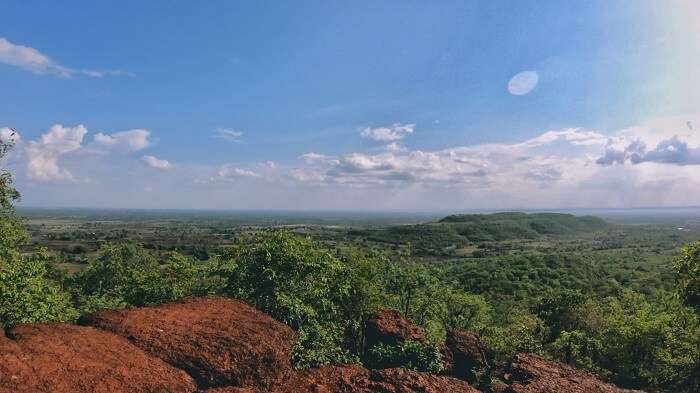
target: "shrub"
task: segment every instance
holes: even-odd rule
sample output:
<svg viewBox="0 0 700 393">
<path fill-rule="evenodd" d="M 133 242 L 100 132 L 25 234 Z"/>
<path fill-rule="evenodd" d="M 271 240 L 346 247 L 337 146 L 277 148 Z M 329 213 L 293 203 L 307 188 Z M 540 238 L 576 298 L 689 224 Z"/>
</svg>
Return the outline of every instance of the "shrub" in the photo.
<svg viewBox="0 0 700 393">
<path fill-rule="evenodd" d="M 392 346 L 393 345 L 379 344 L 374 346 L 368 350 L 366 365 L 371 368 L 391 368 L 400 367 L 419 371 L 437 373 L 443 370 L 442 356 L 438 347 L 430 344 L 424 344 L 418 341 L 408 340 L 400 345 Z"/>
</svg>

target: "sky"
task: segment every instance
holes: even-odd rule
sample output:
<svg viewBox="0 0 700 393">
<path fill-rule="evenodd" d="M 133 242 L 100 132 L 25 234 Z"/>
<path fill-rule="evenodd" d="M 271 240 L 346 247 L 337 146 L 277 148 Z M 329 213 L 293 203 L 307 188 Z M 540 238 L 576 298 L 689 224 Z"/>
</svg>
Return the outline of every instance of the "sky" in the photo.
<svg viewBox="0 0 700 393">
<path fill-rule="evenodd" d="M 130 1 L 115 2 L 6 0 L 0 3 L 0 139 L 16 144 L 1 166 L 12 171 L 24 206 L 71 207 L 238 209 L 370 210 L 615 208 L 700 205 L 700 3 L 693 0 L 491 1 L 310 1 L 280 2 L 208 1 L 204 2 Z"/>
</svg>

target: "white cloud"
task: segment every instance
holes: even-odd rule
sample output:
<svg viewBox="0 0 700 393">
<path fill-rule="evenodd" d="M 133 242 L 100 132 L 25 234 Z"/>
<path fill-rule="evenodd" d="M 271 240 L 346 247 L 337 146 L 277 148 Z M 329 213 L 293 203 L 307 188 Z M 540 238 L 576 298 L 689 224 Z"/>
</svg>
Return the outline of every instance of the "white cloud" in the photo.
<svg viewBox="0 0 700 393">
<path fill-rule="evenodd" d="M 523 71 L 513 76 L 510 80 L 508 84 L 507 88 L 510 94 L 515 95 L 525 95 L 531 92 L 537 85 L 539 81 L 539 74 L 535 71 Z"/>
<path fill-rule="evenodd" d="M 572 187 L 601 175 L 603 171 L 601 155 L 611 157 L 610 141 L 623 137 L 629 139 L 629 129 L 610 135 L 590 130 L 570 128 L 548 131 L 523 142 L 508 144 L 493 144 L 462 146 L 436 151 L 409 150 L 387 147 L 387 151 L 375 154 L 358 152 L 335 157 L 314 153 L 310 158 L 324 157 L 322 161 L 316 159 L 304 161 L 316 164 L 312 167 L 297 169 L 293 176 L 297 181 L 358 186 L 440 184 L 445 186 L 472 189 L 525 191 L 530 187 Z M 634 162 L 652 162 L 672 164 L 700 163 L 700 150 L 677 138 L 663 141 L 656 149 L 645 151 L 643 157 Z M 633 135 L 641 135 L 650 130 L 644 125 Z M 623 154 L 623 161 L 631 159 Z"/>
<path fill-rule="evenodd" d="M 94 145 L 100 147 L 111 148 L 129 151 L 136 151 L 144 149 L 150 145 L 150 131 L 143 129 L 133 129 L 131 130 L 123 131 L 112 134 L 97 133 L 93 140 Z"/>
<path fill-rule="evenodd" d="M 406 151 L 407 149 L 402 145 L 398 143 L 394 142 L 393 142 L 384 146 L 384 148 L 388 151 L 395 152 Z"/>
<path fill-rule="evenodd" d="M 368 138 L 376 141 L 387 142 L 397 141 L 414 132 L 415 124 L 403 124 L 396 123 L 387 127 L 367 128 L 363 128 L 359 130 L 362 137 Z"/>
<path fill-rule="evenodd" d="M 575 145 L 583 146 L 594 145 L 605 145 L 610 137 L 597 132 L 585 130 L 578 128 L 570 128 L 568 129 L 553 131 L 548 131 L 523 143 L 523 146 L 534 147 L 551 144 L 558 142 L 566 142 Z"/>
<path fill-rule="evenodd" d="M 163 159 L 159 159 L 151 155 L 145 155 L 140 158 L 144 163 L 150 167 L 157 169 L 163 170 L 172 169 L 172 164 L 168 161 Z"/>
<path fill-rule="evenodd" d="M 35 180 L 50 181 L 61 180 L 68 181 L 75 180 L 73 175 L 69 170 L 59 167 L 59 158 L 63 155 L 80 149 L 84 137 L 88 130 L 82 125 L 70 128 L 58 124 L 53 126 L 37 140 L 30 141 L 27 146 L 27 173 L 28 177 Z"/>
<path fill-rule="evenodd" d="M 11 128 L 7 127 L 0 127 L 0 141 L 6 143 L 17 143 L 21 141 L 21 135 L 17 132 Z"/>
<path fill-rule="evenodd" d="M 85 75 L 91 77 L 103 77 L 109 75 L 114 76 L 126 74 L 118 70 L 77 70 L 66 67 L 59 64 L 46 55 L 31 47 L 15 44 L 0 36 L 0 63 L 2 63 L 20 68 L 30 71 L 36 74 L 47 75 L 53 75 L 64 78 L 69 78 L 76 73 Z"/>
<path fill-rule="evenodd" d="M 597 159 L 597 163 L 604 166 L 616 164 L 638 164 L 649 162 L 682 166 L 687 165 L 700 165 L 700 133 L 694 131 L 692 124 L 700 119 L 700 116 L 685 116 L 654 119 L 646 124 L 622 130 L 609 138 L 603 155 Z"/>
<path fill-rule="evenodd" d="M 243 169 L 229 165 L 224 165 L 219 168 L 218 172 L 218 176 L 224 178 L 231 178 L 252 177 L 259 177 L 260 175 L 252 171 Z"/>
<path fill-rule="evenodd" d="M 243 133 L 239 131 L 233 129 L 225 128 L 217 128 L 215 131 L 215 137 L 223 139 L 234 142 L 240 142 L 243 135 Z"/>
<path fill-rule="evenodd" d="M 300 155 L 298 158 L 306 162 L 307 163 L 312 163 L 317 162 L 324 161 L 328 159 L 328 156 L 327 156 L 323 154 L 319 154 L 314 152 L 310 152 Z"/>
</svg>

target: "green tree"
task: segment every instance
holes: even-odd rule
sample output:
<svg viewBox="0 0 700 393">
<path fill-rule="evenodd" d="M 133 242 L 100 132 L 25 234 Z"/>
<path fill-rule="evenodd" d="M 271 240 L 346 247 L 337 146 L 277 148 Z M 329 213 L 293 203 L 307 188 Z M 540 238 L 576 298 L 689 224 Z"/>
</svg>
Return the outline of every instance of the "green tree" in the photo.
<svg viewBox="0 0 700 393">
<path fill-rule="evenodd" d="M 70 321 L 77 317 L 77 313 L 70 303 L 69 297 L 56 282 L 50 279 L 50 272 L 48 268 L 45 253 L 38 252 L 30 256 L 23 256 L 17 248 L 27 237 L 14 213 L 14 202 L 19 201 L 20 195 L 12 186 L 12 177 L 8 170 L 2 169 L 0 173 L 0 326 L 10 326 L 17 323 L 49 322 L 54 321 Z M 0 141 L 0 163 L 13 145 L 6 141 Z"/>
<path fill-rule="evenodd" d="M 94 305 L 100 305 L 117 306 L 122 305 L 136 306 L 157 305 L 177 298 L 180 290 L 180 285 L 173 286 L 164 276 L 156 259 L 142 247 L 134 244 L 124 244 L 120 245 L 105 245 L 101 248 L 100 253 L 96 260 L 90 262 L 88 266 L 74 277 L 74 288 L 78 302 L 84 312 L 94 311 Z"/>
<path fill-rule="evenodd" d="M 9 326 L 19 323 L 27 323 L 65 321 L 72 321 L 78 316 L 76 311 L 72 306 L 69 295 L 56 283 L 48 279 L 48 272 L 46 261 L 38 257 L 24 257 L 14 251 L 5 254 L 0 262 L 0 326 Z"/>
<path fill-rule="evenodd" d="M 311 240 L 283 231 L 266 231 L 257 235 L 251 244 L 241 243 L 229 250 L 224 257 L 231 262 L 220 272 L 227 278 L 224 292 L 230 296 L 247 300 L 266 313 L 298 330 L 301 338 L 296 347 L 294 357 L 298 368 L 333 362 L 344 362 L 354 360 L 344 344 L 344 332 L 348 323 L 343 305 L 350 297 L 351 290 L 350 271 L 341 260 Z"/>
<path fill-rule="evenodd" d="M 677 290 L 683 302 L 687 305 L 694 308 L 700 314 L 700 240 L 687 245 L 682 249 L 680 254 L 675 260 L 673 265 L 677 275 Z"/>
<path fill-rule="evenodd" d="M 462 291 L 450 289 L 446 289 L 443 294 L 439 302 L 439 317 L 446 332 L 458 330 L 469 330 L 479 332 L 483 332 L 490 322 L 490 316 L 491 310 L 489 305 L 482 296 L 472 294 Z"/>
<path fill-rule="evenodd" d="M 20 200 L 20 194 L 13 186 L 13 181 L 12 174 L 4 168 L 0 170 L 0 257 L 3 257 L 6 253 L 15 248 L 26 239 L 26 235 L 20 226 L 19 221 L 15 215 L 14 204 Z M 3 163 L 7 155 L 13 146 L 13 140 L 7 141 L 0 140 L 0 163 Z"/>
<path fill-rule="evenodd" d="M 585 296 L 578 291 L 566 289 L 560 289 L 558 290 L 552 290 L 543 295 L 537 302 L 533 308 L 533 312 L 542 320 L 549 329 L 549 336 L 547 340 L 549 343 L 555 340 L 563 330 L 574 330 L 578 327 L 579 319 L 579 312 L 580 308 L 585 302 Z"/>
</svg>

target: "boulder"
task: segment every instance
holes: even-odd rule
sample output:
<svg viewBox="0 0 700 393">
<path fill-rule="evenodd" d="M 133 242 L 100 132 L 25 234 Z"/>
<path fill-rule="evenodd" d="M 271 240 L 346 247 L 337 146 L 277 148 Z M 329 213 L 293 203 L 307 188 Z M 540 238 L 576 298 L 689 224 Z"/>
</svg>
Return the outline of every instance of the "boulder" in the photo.
<svg viewBox="0 0 700 393">
<path fill-rule="evenodd" d="M 296 338 L 292 329 L 241 301 L 217 297 L 189 298 L 161 306 L 101 312 L 81 318 L 80 323 L 97 327 L 129 339 L 134 345 L 172 365 L 187 372 L 195 381 L 200 389 L 227 386 L 268 388 L 291 373 L 290 352 Z"/>
<path fill-rule="evenodd" d="M 414 325 L 398 312 L 394 310 L 386 309 L 374 313 L 365 323 L 365 342 L 368 349 L 378 344 L 392 345 L 399 345 L 408 340 L 417 341 L 424 343 L 427 341 L 425 333 L 422 329 Z"/>
<path fill-rule="evenodd" d="M 641 391 L 622 389 L 602 381 L 592 374 L 575 369 L 568 365 L 547 360 L 534 354 L 518 354 L 514 358 L 503 377 L 508 386 L 505 393 L 629 393 Z"/>
<path fill-rule="evenodd" d="M 453 376 L 473 383 L 477 381 L 479 374 L 491 368 L 494 363 L 494 352 L 481 338 L 477 333 L 462 330 L 458 330 L 453 332 L 448 333 L 446 340 L 446 348 L 451 368 L 447 371 Z"/>
<path fill-rule="evenodd" d="M 121 337 L 91 328 L 65 324 L 35 324 L 16 326 L 8 330 L 7 336 L 0 334 L 0 393 L 21 393 L 25 392 L 106 393 L 194 392 L 196 388 L 193 380 L 185 373 L 146 353 Z"/>
<path fill-rule="evenodd" d="M 239 388 L 225 388 L 204 391 L 207 393 L 312 393 L 411 393 L 415 392 L 434 393 L 480 393 L 465 382 L 454 378 L 439 376 L 402 369 L 368 370 L 358 365 L 343 365 L 341 366 L 326 366 L 301 372 L 293 376 L 283 383 L 268 390 L 243 390 Z"/>
</svg>

